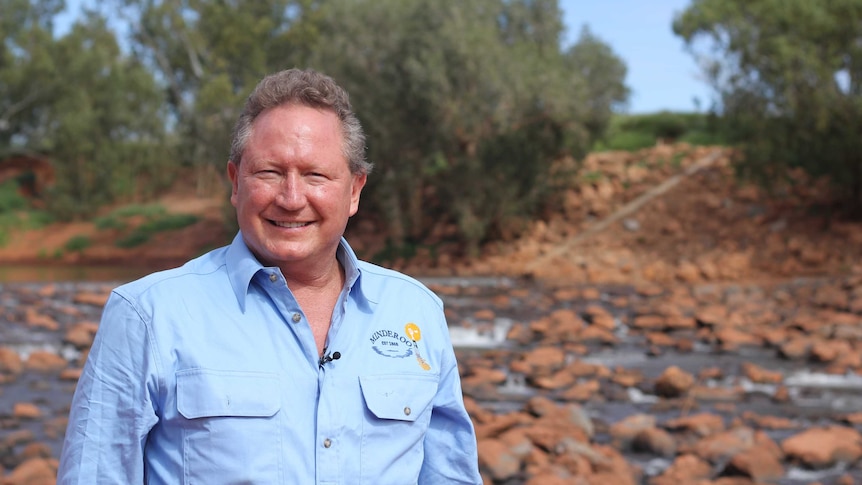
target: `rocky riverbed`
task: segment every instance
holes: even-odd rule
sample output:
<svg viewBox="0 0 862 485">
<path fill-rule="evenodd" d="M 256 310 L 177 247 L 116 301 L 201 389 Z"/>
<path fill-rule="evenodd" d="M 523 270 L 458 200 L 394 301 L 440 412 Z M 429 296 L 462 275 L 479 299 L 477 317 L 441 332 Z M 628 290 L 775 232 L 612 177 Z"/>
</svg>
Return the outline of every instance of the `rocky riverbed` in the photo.
<svg viewBox="0 0 862 485">
<path fill-rule="evenodd" d="M 424 281 L 443 297 L 461 366 L 465 397 L 478 432 L 481 468 L 487 484 L 754 484 L 862 484 L 862 274 L 834 278 L 796 279 L 765 285 L 719 284 L 548 286 L 533 280 L 498 278 L 429 278 Z M 14 283 L 0 286 L 0 485 L 53 484 L 70 399 L 112 283 Z"/>
</svg>

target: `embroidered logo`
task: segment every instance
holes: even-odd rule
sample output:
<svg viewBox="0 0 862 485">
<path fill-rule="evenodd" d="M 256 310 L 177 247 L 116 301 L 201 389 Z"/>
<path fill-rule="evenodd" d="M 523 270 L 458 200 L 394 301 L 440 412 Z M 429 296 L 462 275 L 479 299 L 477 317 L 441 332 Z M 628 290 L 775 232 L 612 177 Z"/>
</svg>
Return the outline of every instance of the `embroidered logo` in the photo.
<svg viewBox="0 0 862 485">
<path fill-rule="evenodd" d="M 383 356 L 393 358 L 406 358 L 413 354 L 414 342 L 408 337 L 388 329 L 382 329 L 376 331 L 371 334 L 370 341 L 375 352 Z"/>
<path fill-rule="evenodd" d="M 421 340 L 421 331 L 417 324 L 410 322 L 405 325 L 405 332 L 412 341 L 415 352 L 416 358 L 421 368 L 426 371 L 430 370 L 430 365 L 424 360 L 420 354 L 418 342 Z"/>
</svg>

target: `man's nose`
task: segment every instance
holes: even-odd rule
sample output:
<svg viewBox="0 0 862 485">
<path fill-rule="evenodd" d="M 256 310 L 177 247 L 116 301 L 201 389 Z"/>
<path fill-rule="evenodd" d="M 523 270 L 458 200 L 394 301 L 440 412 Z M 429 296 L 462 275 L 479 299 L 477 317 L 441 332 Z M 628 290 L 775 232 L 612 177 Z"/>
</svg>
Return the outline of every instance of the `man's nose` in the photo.
<svg viewBox="0 0 862 485">
<path fill-rule="evenodd" d="M 282 181 L 276 199 L 276 203 L 281 207 L 288 210 L 292 210 L 300 208 L 305 204 L 305 196 L 304 187 L 301 178 L 294 174 L 288 174 Z"/>
</svg>

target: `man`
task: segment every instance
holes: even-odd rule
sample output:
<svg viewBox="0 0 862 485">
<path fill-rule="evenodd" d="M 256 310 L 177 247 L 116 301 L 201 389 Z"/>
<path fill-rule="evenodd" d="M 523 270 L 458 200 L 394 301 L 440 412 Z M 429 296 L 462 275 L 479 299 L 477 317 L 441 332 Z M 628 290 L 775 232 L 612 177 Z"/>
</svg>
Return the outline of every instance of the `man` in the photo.
<svg viewBox="0 0 862 485">
<path fill-rule="evenodd" d="M 265 77 L 250 96 L 235 127 L 227 170 L 240 229 L 231 245 L 213 251 L 178 268 L 154 274 L 115 289 L 104 309 L 102 321 L 74 396 L 58 476 L 59 484 L 121 483 L 126 484 L 479 484 L 475 434 L 463 404 L 457 367 L 440 300 L 420 283 L 402 274 L 359 261 L 342 235 L 349 217 L 355 214 L 371 165 L 364 159 L 364 135 L 344 92 L 332 79 L 318 73 L 293 69 Z"/>
</svg>

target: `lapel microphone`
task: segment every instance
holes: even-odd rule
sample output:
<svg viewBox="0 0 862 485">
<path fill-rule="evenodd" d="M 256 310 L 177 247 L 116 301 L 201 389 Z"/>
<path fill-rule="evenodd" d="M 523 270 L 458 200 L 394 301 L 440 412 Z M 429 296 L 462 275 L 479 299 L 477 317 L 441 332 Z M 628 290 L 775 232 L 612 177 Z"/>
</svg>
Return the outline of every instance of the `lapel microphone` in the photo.
<svg viewBox="0 0 862 485">
<path fill-rule="evenodd" d="M 324 349 L 324 355 L 321 356 L 319 360 L 319 366 L 321 367 L 325 364 L 332 361 L 340 359 L 341 353 L 337 351 L 329 353 L 326 352 L 326 349 Z"/>
</svg>

